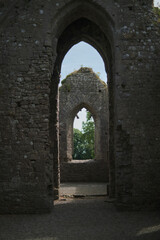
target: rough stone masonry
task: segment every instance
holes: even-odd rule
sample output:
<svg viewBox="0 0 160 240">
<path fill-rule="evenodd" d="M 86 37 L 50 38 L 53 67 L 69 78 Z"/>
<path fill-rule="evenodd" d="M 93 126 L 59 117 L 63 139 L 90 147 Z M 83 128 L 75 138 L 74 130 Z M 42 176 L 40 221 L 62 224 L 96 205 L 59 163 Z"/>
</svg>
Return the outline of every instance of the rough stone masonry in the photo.
<svg viewBox="0 0 160 240">
<path fill-rule="evenodd" d="M 152 0 L 63 0 L 0 0 L 0 122 L 0 213 L 31 213 L 51 211 L 55 192 L 58 198 L 59 173 L 57 168 L 59 159 L 58 134 L 58 86 L 62 60 L 67 52 L 72 46 L 80 41 L 84 41 L 95 47 L 103 58 L 108 78 L 109 118 L 109 142 L 108 146 L 109 176 L 109 196 L 116 199 L 116 206 L 133 209 L 145 207 L 158 209 L 160 200 L 160 156 L 159 152 L 160 124 L 160 96 L 159 92 L 160 78 L 160 24 L 158 12 L 154 9 Z"/>
<path fill-rule="evenodd" d="M 109 181 L 108 162 L 108 117 L 109 119 L 108 110 L 108 91 L 107 84 L 102 81 L 90 68 L 85 68 L 83 67 L 67 76 L 62 82 L 62 85 L 59 89 L 59 148 L 60 176 L 61 182 L 104 182 Z M 95 125 L 95 159 L 85 160 L 72 160 L 73 148 L 73 125 L 74 119 L 78 113 L 83 107 L 90 111 L 94 119 Z"/>
</svg>

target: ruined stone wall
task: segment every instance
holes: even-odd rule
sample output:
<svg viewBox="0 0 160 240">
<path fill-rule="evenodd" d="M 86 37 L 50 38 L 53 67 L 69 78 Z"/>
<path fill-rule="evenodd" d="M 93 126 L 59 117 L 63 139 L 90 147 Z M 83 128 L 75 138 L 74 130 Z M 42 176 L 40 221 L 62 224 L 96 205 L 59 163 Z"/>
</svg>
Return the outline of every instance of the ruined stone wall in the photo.
<svg viewBox="0 0 160 240">
<path fill-rule="evenodd" d="M 107 86 L 91 69 L 87 68 L 81 68 L 68 76 L 62 81 L 62 85 L 59 89 L 59 154 L 61 167 L 60 171 L 61 181 L 63 182 L 82 181 L 97 181 L 101 182 L 109 180 L 108 163 L 108 117 L 109 119 L 108 110 L 108 93 Z M 79 161 L 73 161 L 72 157 L 73 151 L 73 125 L 74 119 L 78 113 L 84 106 L 93 116 L 95 123 L 95 159 L 88 161 L 83 160 Z"/>
<path fill-rule="evenodd" d="M 151 0 L 135 1 L 118 0 L 114 1 L 110 0 L 101 1 L 97 0 L 77 0 L 53 1 L 36 0 L 32 1 L 22 0 L 15 1 L 1 1 L 0 8 L 0 53 L 0 129 L 0 213 L 17 212 L 37 212 L 48 211 L 52 208 L 53 194 L 53 185 L 58 188 L 58 141 L 56 128 L 57 120 L 57 93 L 61 62 L 68 49 L 79 41 L 86 41 L 96 48 L 103 58 L 108 75 L 109 105 L 109 133 L 110 196 L 115 196 L 118 205 L 131 207 L 142 206 L 158 207 L 160 196 L 159 128 L 160 102 L 159 88 L 160 70 L 160 60 L 159 56 L 160 48 L 160 28 L 158 19 L 153 12 Z M 53 174 L 53 165 L 56 170 Z"/>
<path fill-rule="evenodd" d="M 160 101 L 160 97 L 158 93 L 160 74 L 159 62 L 160 50 L 160 24 L 158 19 L 144 1 L 142 1 L 131 6 L 125 4 L 118 6 L 120 15 L 120 20 L 118 25 L 120 29 L 116 43 L 117 52 L 115 66 L 116 64 L 116 87 L 118 94 L 116 97 L 117 114 L 116 135 L 116 165 L 117 197 L 121 199 L 121 204 L 132 204 L 135 206 L 147 206 L 151 207 L 158 206 L 160 189 L 157 184 L 160 180 L 160 176 L 158 172 L 160 168 L 159 161 L 159 152 L 158 147 L 159 143 L 159 112 L 157 103 Z"/>
<path fill-rule="evenodd" d="M 53 157 L 50 150 L 49 129 L 49 101 L 50 85 L 53 68 L 52 64 L 54 57 L 52 47 L 47 44 L 43 36 L 47 34 L 47 29 L 46 22 L 49 27 L 48 13 L 46 8 L 45 10 L 47 14 L 44 15 L 44 8 L 41 1 L 33 1 L 29 2 L 25 1 L 15 1 L 7 16 L 5 16 L 6 20 L 2 22 L 1 28 L 0 61 L 1 65 L 0 72 L 0 111 L 1 115 L 0 118 L 1 126 L 0 145 L 1 149 L 0 156 L 0 213 L 7 212 L 46 212 L 52 207 L 53 201 Z M 5 3 L 5 9 L 7 8 Z"/>
</svg>

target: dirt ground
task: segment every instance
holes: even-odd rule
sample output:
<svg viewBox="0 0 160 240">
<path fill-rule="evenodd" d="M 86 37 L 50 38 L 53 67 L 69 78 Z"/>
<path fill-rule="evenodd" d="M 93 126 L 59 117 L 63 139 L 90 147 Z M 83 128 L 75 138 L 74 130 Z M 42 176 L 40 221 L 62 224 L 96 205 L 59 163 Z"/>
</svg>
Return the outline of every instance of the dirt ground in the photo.
<svg viewBox="0 0 160 240">
<path fill-rule="evenodd" d="M 113 204 L 105 201 L 106 197 L 96 197 L 90 198 L 69 198 L 56 201 L 53 211 L 49 214 L 37 215 L 8 215 L 0 216 L 0 240 L 160 240 L 160 213 L 155 211 L 153 212 L 124 212 L 117 211 Z"/>
</svg>

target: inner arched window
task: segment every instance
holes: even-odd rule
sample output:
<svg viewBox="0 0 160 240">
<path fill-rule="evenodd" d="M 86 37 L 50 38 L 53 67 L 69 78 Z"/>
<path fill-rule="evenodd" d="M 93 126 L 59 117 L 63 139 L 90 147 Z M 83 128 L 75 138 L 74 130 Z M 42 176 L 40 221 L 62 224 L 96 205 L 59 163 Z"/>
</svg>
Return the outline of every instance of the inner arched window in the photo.
<svg viewBox="0 0 160 240">
<path fill-rule="evenodd" d="M 78 160 L 94 159 L 95 157 L 95 124 L 94 119 L 91 113 L 87 109 L 83 108 L 77 113 L 77 114 L 75 117 L 73 127 L 73 159 Z"/>
</svg>

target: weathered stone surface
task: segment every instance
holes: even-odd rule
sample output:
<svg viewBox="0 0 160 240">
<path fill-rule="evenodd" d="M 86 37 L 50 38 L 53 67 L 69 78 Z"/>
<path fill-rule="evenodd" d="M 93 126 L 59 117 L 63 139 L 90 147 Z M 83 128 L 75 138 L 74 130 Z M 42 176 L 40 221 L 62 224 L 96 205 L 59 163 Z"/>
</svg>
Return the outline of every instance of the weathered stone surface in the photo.
<svg viewBox="0 0 160 240">
<path fill-rule="evenodd" d="M 95 0 L 65 0 L 54 1 L 36 0 L 32 1 L 20 0 L 3 0 L 0 4 L 0 65 L 0 129 L 0 213 L 13 212 L 34 212 L 49 211 L 52 207 L 53 196 L 52 191 L 53 185 L 58 186 L 59 182 L 58 173 L 58 161 L 57 106 L 57 98 L 59 77 L 62 59 L 70 48 L 76 43 L 83 40 L 89 43 L 97 49 L 103 58 L 108 76 L 109 108 L 109 157 L 110 197 L 116 197 L 118 205 L 131 207 L 138 206 L 158 207 L 160 199 L 160 156 L 159 152 L 160 120 L 160 96 L 159 92 L 160 78 L 160 28 L 158 19 L 152 8 L 152 0 L 145 1 L 107 0 L 103 1 Z M 53 168 L 57 170 L 53 174 Z"/>
<path fill-rule="evenodd" d="M 62 81 L 62 85 L 59 89 L 59 154 L 61 170 L 61 182 L 68 182 L 77 181 L 81 182 L 85 181 L 100 182 L 104 182 L 109 180 L 108 163 L 108 121 L 109 117 L 108 110 L 108 92 L 107 85 L 89 68 L 80 68 L 79 70 L 74 72 L 68 76 Z M 73 161 L 72 157 L 73 151 L 73 125 L 74 119 L 78 112 L 84 107 L 89 111 L 90 111 L 94 119 L 95 123 L 95 160 L 85 161 Z"/>
</svg>

